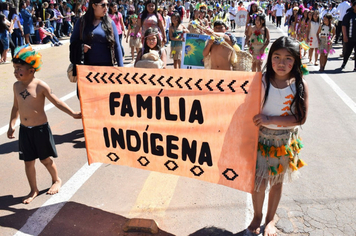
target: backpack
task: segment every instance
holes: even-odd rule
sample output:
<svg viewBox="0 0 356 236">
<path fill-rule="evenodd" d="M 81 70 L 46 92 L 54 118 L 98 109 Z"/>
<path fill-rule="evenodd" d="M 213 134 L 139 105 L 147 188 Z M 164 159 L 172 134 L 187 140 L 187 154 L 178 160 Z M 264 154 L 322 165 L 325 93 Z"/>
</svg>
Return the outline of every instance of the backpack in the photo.
<svg viewBox="0 0 356 236">
<path fill-rule="evenodd" d="M 178 6 L 180 7 L 176 7 L 176 9 L 181 17 L 182 17 L 184 13 L 183 8 L 182 6 Z"/>
</svg>

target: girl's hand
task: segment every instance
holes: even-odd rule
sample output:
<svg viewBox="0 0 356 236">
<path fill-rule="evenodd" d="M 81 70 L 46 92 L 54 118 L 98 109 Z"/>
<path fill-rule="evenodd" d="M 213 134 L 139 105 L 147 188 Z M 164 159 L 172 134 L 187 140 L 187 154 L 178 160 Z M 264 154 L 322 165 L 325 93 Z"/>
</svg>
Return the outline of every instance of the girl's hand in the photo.
<svg viewBox="0 0 356 236">
<path fill-rule="evenodd" d="M 87 53 L 89 49 L 90 49 L 92 48 L 88 45 L 84 44 L 84 49 L 83 49 L 85 54 L 86 53 Z"/>
<path fill-rule="evenodd" d="M 254 124 L 259 127 L 262 125 L 266 125 L 271 124 L 270 117 L 265 115 L 259 114 L 257 115 L 255 115 L 253 119 Z"/>
</svg>

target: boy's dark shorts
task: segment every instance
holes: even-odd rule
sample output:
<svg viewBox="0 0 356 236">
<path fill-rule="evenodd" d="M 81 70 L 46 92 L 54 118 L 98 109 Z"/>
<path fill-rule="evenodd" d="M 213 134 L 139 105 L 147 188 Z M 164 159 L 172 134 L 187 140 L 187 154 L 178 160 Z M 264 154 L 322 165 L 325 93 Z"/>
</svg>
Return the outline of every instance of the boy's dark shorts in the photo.
<svg viewBox="0 0 356 236">
<path fill-rule="evenodd" d="M 50 127 L 47 122 L 45 124 L 37 126 L 31 127 L 27 127 L 20 124 L 19 135 L 19 156 L 20 160 L 28 161 L 32 161 L 38 158 L 41 160 L 43 160 L 51 156 L 53 157 L 57 157 L 57 153 L 54 140 L 52 134 Z"/>
</svg>

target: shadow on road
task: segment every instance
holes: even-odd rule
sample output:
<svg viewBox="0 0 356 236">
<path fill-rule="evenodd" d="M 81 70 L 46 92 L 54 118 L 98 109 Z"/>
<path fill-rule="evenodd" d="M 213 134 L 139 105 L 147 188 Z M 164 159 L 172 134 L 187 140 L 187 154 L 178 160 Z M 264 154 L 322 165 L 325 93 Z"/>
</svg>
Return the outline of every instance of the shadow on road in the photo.
<svg viewBox="0 0 356 236">
<path fill-rule="evenodd" d="M 75 148 L 85 148 L 85 141 L 81 141 L 76 139 L 80 139 L 84 137 L 84 134 L 83 129 L 78 129 L 66 134 L 60 135 L 53 135 L 55 142 L 56 146 L 57 145 L 65 143 L 71 143 L 75 144 L 72 146 Z"/>
<path fill-rule="evenodd" d="M 73 147 L 76 148 L 85 148 L 85 141 L 81 141 L 76 139 L 82 139 L 84 136 L 83 129 L 78 129 L 80 130 L 75 130 L 69 133 L 61 135 L 53 135 L 55 142 L 56 146 L 57 145 L 65 143 L 74 143 Z M 18 139 L 14 139 L 14 141 L 9 142 L 1 144 L 0 147 L 0 155 L 3 154 L 8 154 L 13 152 L 17 152 L 19 151 L 18 144 Z"/>
<path fill-rule="evenodd" d="M 231 232 L 224 229 L 219 228 L 215 227 L 211 226 L 213 227 L 206 227 L 199 230 L 189 235 L 190 236 L 243 236 L 244 234 L 244 230 L 235 234 L 234 234 Z"/>
<path fill-rule="evenodd" d="M 8 154 L 14 152 L 18 152 L 18 143 L 16 138 L 14 141 L 9 142 L 1 144 L 0 147 L 0 155 L 3 154 Z"/>
<path fill-rule="evenodd" d="M 120 215 L 104 211 L 100 209 L 74 202 L 67 202 L 56 215 L 47 225 L 39 235 L 43 236 L 47 235 L 54 236 L 58 235 L 92 236 L 103 235 L 108 236 L 113 235 L 118 236 L 148 236 L 153 234 L 140 232 L 130 232 L 128 233 L 123 231 L 123 227 L 129 219 Z M 31 209 L 33 210 L 11 208 L 11 205 L 17 204 L 21 199 L 10 196 L 0 197 L 0 204 L 1 210 L 6 210 L 13 213 L 0 217 L 0 226 L 12 228 L 16 230 L 20 230 L 27 220 L 37 209 Z M 57 208 L 56 204 L 42 207 L 43 212 L 50 212 Z M 159 229 L 159 232 L 154 236 L 174 236 L 174 235 Z M 21 232 L 29 235 L 33 235 L 33 232 Z M 29 229 L 24 231 L 31 231 L 34 227 L 29 227 Z M 7 204 L 2 203 L 5 198 Z"/>
</svg>

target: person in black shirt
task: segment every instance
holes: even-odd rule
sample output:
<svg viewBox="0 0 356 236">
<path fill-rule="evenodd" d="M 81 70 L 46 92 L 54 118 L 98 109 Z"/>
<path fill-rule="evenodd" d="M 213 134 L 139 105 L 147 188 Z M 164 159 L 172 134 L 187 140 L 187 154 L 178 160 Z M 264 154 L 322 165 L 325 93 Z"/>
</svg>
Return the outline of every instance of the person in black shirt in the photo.
<svg viewBox="0 0 356 236">
<path fill-rule="evenodd" d="M 344 54 L 343 63 L 341 67 L 341 70 L 345 68 L 347 62 L 353 50 L 356 52 L 356 0 L 352 3 L 352 6 L 348 11 L 344 17 L 342 23 L 342 29 L 344 46 L 343 50 Z M 356 70 L 356 61 L 355 59 L 354 70 L 355 72 Z"/>
</svg>

